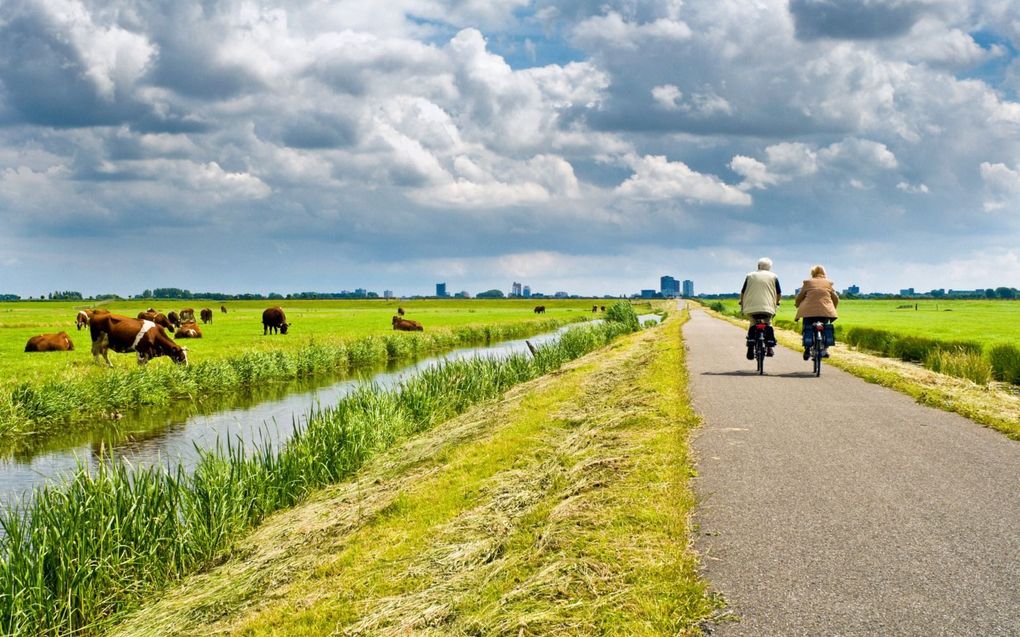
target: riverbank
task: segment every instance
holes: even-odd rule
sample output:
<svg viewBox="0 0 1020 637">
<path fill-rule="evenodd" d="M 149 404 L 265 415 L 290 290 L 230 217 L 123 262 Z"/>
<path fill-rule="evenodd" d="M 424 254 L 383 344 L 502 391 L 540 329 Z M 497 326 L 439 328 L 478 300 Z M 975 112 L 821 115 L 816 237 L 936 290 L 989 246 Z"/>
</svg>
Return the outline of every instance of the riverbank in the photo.
<svg viewBox="0 0 1020 637">
<path fill-rule="evenodd" d="M 689 551 L 689 514 L 694 502 L 688 484 L 692 471 L 687 452 L 687 434 L 698 422 L 688 404 L 679 317 L 660 327 L 625 337 L 554 372 L 512 390 L 502 399 L 475 409 L 374 459 L 354 479 L 321 491 L 303 505 L 272 517 L 242 542 L 220 566 L 191 578 L 127 620 L 115 635 L 277 634 L 300 635 L 395 631 L 443 634 L 691 634 L 720 607 L 697 576 L 695 556 Z"/>
</svg>

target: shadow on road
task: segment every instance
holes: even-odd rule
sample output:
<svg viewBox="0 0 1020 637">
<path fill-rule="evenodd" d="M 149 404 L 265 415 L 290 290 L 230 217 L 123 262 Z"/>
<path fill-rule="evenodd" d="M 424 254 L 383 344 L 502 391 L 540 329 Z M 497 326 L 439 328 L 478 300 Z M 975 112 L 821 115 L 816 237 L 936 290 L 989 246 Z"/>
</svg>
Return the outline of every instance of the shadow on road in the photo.
<svg viewBox="0 0 1020 637">
<path fill-rule="evenodd" d="M 702 376 L 732 376 L 736 377 L 751 376 L 760 376 L 756 370 L 733 370 L 735 371 L 715 372 L 702 372 Z M 805 378 L 814 377 L 814 373 L 810 371 L 780 373 L 782 374 L 770 373 L 766 370 L 764 376 L 779 378 Z"/>
</svg>

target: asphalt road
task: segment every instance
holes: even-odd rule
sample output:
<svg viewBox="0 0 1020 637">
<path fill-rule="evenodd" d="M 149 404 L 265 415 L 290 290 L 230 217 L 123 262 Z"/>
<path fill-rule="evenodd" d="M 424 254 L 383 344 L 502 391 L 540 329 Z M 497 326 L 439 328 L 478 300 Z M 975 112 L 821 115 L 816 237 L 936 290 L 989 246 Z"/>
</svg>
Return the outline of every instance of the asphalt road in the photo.
<svg viewBox="0 0 1020 637">
<path fill-rule="evenodd" d="M 858 635 L 979 636 L 1020 635 L 1020 444 L 959 416 L 919 405 L 907 396 L 865 382 L 827 365 L 817 379 L 799 353 L 778 347 L 775 358 L 766 359 L 766 377 L 757 377 L 753 361 L 746 361 L 742 330 L 697 310 L 685 327 L 693 402 L 705 422 L 694 442 L 699 472 L 695 487 L 702 501 L 696 519 L 704 572 L 712 586 L 726 597 L 739 622 L 724 622 L 713 627 L 713 635 Z"/>
</svg>

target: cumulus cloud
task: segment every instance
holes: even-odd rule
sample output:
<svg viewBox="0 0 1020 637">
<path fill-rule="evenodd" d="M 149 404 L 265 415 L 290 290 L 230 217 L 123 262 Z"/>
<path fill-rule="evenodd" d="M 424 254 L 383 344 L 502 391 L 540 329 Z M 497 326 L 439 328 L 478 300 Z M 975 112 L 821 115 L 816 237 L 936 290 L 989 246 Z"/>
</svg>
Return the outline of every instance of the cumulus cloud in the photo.
<svg viewBox="0 0 1020 637">
<path fill-rule="evenodd" d="M 635 173 L 615 189 L 616 195 L 641 200 L 660 200 L 676 198 L 703 203 L 743 206 L 748 206 L 753 202 L 748 194 L 723 182 L 716 177 L 699 173 L 691 169 L 682 162 L 669 162 L 665 156 L 631 157 L 628 162 Z"/>
<path fill-rule="evenodd" d="M 1003 209 L 1007 204 L 1020 198 L 1020 165 L 1013 169 L 1002 163 L 981 162 L 980 167 L 980 173 L 985 185 L 988 196 L 984 202 L 984 210 L 989 211 L 995 211 Z"/>
</svg>

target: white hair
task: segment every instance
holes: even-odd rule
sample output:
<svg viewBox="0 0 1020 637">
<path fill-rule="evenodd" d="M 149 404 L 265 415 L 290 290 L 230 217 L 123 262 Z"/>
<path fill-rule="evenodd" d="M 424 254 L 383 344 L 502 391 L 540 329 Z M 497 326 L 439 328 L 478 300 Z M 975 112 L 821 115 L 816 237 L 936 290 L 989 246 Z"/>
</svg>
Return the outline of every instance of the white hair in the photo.
<svg viewBox="0 0 1020 637">
<path fill-rule="evenodd" d="M 772 260 L 766 257 L 763 257 L 758 260 L 757 265 L 758 270 L 764 270 L 768 271 L 772 269 Z"/>
</svg>

